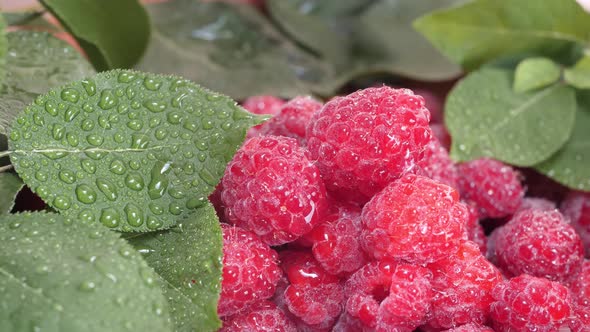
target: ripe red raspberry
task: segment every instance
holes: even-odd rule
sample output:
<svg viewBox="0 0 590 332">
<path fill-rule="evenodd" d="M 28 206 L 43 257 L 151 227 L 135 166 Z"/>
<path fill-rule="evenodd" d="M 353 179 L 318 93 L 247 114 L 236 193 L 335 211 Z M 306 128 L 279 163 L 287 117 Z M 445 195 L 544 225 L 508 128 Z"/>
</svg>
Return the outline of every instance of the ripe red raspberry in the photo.
<svg viewBox="0 0 590 332">
<path fill-rule="evenodd" d="M 289 284 L 285 289 L 282 295 L 282 301 L 284 301 L 289 311 L 308 325 L 316 325 L 324 327 L 331 327 L 335 322 L 342 310 L 342 303 L 344 300 L 344 295 L 343 288 L 338 277 L 330 274 L 322 268 L 320 264 L 315 260 L 310 252 L 306 251 L 298 251 L 288 250 L 281 252 L 282 267 L 287 277 Z"/>
<path fill-rule="evenodd" d="M 467 207 L 459 201 L 459 196 L 456 190 L 448 186 L 436 182 L 425 177 L 409 174 L 394 182 L 372 198 L 363 208 L 362 213 L 363 230 L 361 240 L 365 252 L 372 255 L 377 259 L 389 258 L 406 260 L 411 263 L 420 264 L 429 263 L 443 258 L 457 251 L 457 247 L 464 234 L 464 229 L 468 216 Z"/>
<path fill-rule="evenodd" d="M 587 307 L 590 311 L 590 260 L 585 260 L 582 265 L 580 272 L 573 278 L 569 284 L 569 287 L 572 293 L 575 303 L 579 306 Z"/>
<path fill-rule="evenodd" d="M 524 210 L 529 209 L 547 211 L 556 210 L 556 204 L 552 201 L 542 198 L 529 197 L 525 197 L 522 201 L 515 214 Z"/>
<path fill-rule="evenodd" d="M 446 329 L 470 323 L 484 324 L 488 320 L 490 307 L 493 300 L 491 294 L 492 288 L 502 281 L 502 276 L 499 270 L 482 255 L 478 246 L 470 241 L 464 241 L 459 247 L 458 252 L 427 266 L 433 273 L 432 285 L 435 293 L 427 326 L 436 329 Z"/>
<path fill-rule="evenodd" d="M 268 114 L 273 115 L 278 114 L 282 105 L 286 102 L 279 98 L 273 96 L 267 95 L 259 95 L 257 96 L 252 96 L 245 99 L 242 104 L 242 107 L 254 114 Z"/>
<path fill-rule="evenodd" d="M 572 315 L 571 295 L 568 289 L 560 283 L 524 274 L 509 280 L 500 283 L 491 291 L 494 301 L 491 306 L 492 325 L 496 332 L 529 331 L 558 331 L 560 327 L 567 324 Z"/>
<path fill-rule="evenodd" d="M 221 317 L 234 314 L 254 303 L 271 297 L 282 274 L 281 270 L 277 262 L 278 254 L 254 234 L 241 228 L 222 224 L 223 240 L 223 255 L 222 288 L 218 306 L 218 313 Z"/>
<path fill-rule="evenodd" d="M 304 154 L 304 152 L 295 139 L 273 136 L 251 138 L 240 148 L 228 165 L 222 181 L 223 186 L 222 197 L 228 222 L 251 230 L 258 235 L 269 245 L 278 245 L 292 241 L 311 230 L 320 221 L 326 205 L 326 192 L 317 168 Z"/>
<path fill-rule="evenodd" d="M 459 179 L 458 183 L 462 198 L 473 201 L 477 205 L 482 218 L 500 218 L 513 214 L 518 208 L 524 195 L 524 191 L 519 179 L 519 174 L 510 167 L 498 161 L 490 159 L 484 158 L 459 164 L 458 166 L 459 174 Z"/>
<path fill-rule="evenodd" d="M 434 92 L 428 89 L 418 88 L 413 88 L 414 93 L 421 96 L 425 102 L 425 107 L 429 110 L 431 121 L 431 123 L 441 123 L 443 120 L 443 114 L 444 102 L 443 98 Z"/>
<path fill-rule="evenodd" d="M 390 261 L 374 261 L 364 266 L 352 275 L 345 283 L 345 292 L 350 295 L 346 302 L 346 313 L 357 320 L 367 327 L 373 328 L 378 331 L 406 331 L 411 332 L 423 323 L 430 306 L 433 294 L 431 287 L 432 274 L 428 269 L 418 266 Z"/>
<path fill-rule="evenodd" d="M 430 143 L 427 145 L 424 157 L 418 164 L 420 168 L 419 174 L 426 176 L 436 181 L 450 186 L 454 188 L 458 188 L 458 181 L 459 175 L 456 167 L 450 158 L 447 150 L 443 147 L 441 145 L 437 139 L 432 139 Z"/>
<path fill-rule="evenodd" d="M 586 255 L 590 257 L 590 193 L 586 193 L 575 191 L 571 191 L 562 203 L 560 209 L 580 236 L 583 242 L 586 251 Z"/>
<path fill-rule="evenodd" d="M 322 103 L 308 96 L 300 96 L 292 99 L 283 105 L 280 109 L 279 113 L 269 120 L 261 125 L 258 134 L 261 135 L 270 135 L 291 137 L 297 139 L 301 145 L 305 143 L 306 128 L 313 114 L 320 109 L 323 105 Z"/>
<path fill-rule="evenodd" d="M 446 330 L 443 332 L 494 332 L 494 330 L 490 327 L 478 324 L 471 323 L 469 324 L 463 325 L 461 326 Z"/>
<path fill-rule="evenodd" d="M 465 234 L 464 238 L 477 244 L 482 254 L 486 255 L 488 250 L 487 243 L 488 241 L 485 235 L 484 230 L 482 226 L 479 222 L 479 214 L 477 208 L 474 203 L 468 202 L 464 202 L 468 209 L 469 215 L 465 227 Z"/>
<path fill-rule="evenodd" d="M 257 302 L 238 314 L 228 317 L 223 320 L 223 326 L 218 332 L 249 332 L 253 331 L 268 332 L 297 332 L 295 324 L 289 320 L 285 313 L 272 302 L 267 300 Z"/>
<path fill-rule="evenodd" d="M 580 238 L 561 213 L 556 210 L 550 211 L 529 210 L 521 211 L 516 215 L 505 225 L 499 228 L 495 237 L 495 257 L 498 267 L 508 276 L 517 276 L 524 273 L 557 281 L 565 281 L 578 272 L 583 261 L 583 246 Z"/>
<path fill-rule="evenodd" d="M 347 275 L 357 270 L 367 262 L 366 255 L 362 249 L 360 242 L 360 238 L 362 229 L 361 218 L 361 209 L 355 205 L 333 202 L 331 206 L 331 213 L 325 218 L 325 222 L 315 227 L 306 237 L 311 240 L 312 246 L 312 251 L 315 258 L 322 266 L 328 272 L 335 275 Z"/>
<path fill-rule="evenodd" d="M 447 151 L 449 151 L 451 144 L 451 137 L 446 128 L 443 124 L 435 123 L 431 123 L 430 125 L 433 135 L 441 144 Z"/>
<path fill-rule="evenodd" d="M 379 88 L 367 88 L 343 97 L 336 97 L 326 103 L 322 109 L 314 114 L 307 128 L 306 136 L 308 149 L 312 160 L 317 160 L 321 172 L 328 189 L 336 192 L 341 196 L 361 202 L 365 202 L 389 183 L 406 173 L 416 171 L 416 165 L 423 157 L 425 148 L 431 138 L 431 131 L 428 125 L 429 113 L 425 107 L 423 98 L 406 89 L 395 89 L 383 86 Z"/>
</svg>

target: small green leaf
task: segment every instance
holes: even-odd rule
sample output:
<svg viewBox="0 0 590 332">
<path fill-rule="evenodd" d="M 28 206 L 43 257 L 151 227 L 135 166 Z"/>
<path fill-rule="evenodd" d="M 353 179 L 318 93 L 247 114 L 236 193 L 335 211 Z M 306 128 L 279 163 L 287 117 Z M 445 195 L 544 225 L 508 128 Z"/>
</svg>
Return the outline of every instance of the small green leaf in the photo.
<svg viewBox="0 0 590 332">
<path fill-rule="evenodd" d="M 23 188 L 24 184 L 19 177 L 12 173 L 2 172 L 0 175 L 0 215 L 8 213 L 12 210 L 15 200 L 17 193 Z"/>
<path fill-rule="evenodd" d="M 107 227 L 123 231 L 150 231 L 167 228 L 205 203 L 221 177 L 227 164 L 244 139 L 246 130 L 260 121 L 227 97 L 209 91 L 179 77 L 154 75 L 128 70 L 116 70 L 98 74 L 94 77 L 64 86 L 39 97 L 19 115 L 13 124 L 9 137 L 9 147 L 13 152 L 10 158 L 23 181 L 51 206 L 65 215 L 103 223 Z"/>
<path fill-rule="evenodd" d="M 89 57 L 95 68 L 99 71 L 116 68 L 129 68 L 138 62 L 145 50 L 149 41 L 150 31 L 149 19 L 143 7 L 135 0 L 78 0 L 74 1 L 68 0 L 41 0 L 44 6 L 51 11 L 76 38 Z"/>
<path fill-rule="evenodd" d="M 587 134 L 590 127 L 590 91 L 585 90 L 578 92 L 578 107 L 575 120 L 575 125 L 571 136 L 565 145 L 556 153 L 547 160 L 535 166 L 535 169 L 553 179 L 573 189 L 585 191 L 590 191 L 590 167 L 588 167 L 590 160 L 590 135 Z"/>
<path fill-rule="evenodd" d="M 169 301 L 172 319 L 175 325 L 175 331 L 216 331 L 221 325 L 217 313 L 217 305 L 221 288 L 222 258 L 222 249 L 223 243 L 220 225 L 214 209 L 210 203 L 197 210 L 172 229 L 155 233 L 151 233 L 135 236 L 127 240 L 143 254 L 145 259 L 163 279 L 162 283 L 165 296 Z"/>
<path fill-rule="evenodd" d="M 576 108 L 575 94 L 573 89 L 563 84 L 556 84 L 545 89 L 527 93 L 515 93 L 512 87 L 513 76 L 511 71 L 491 68 L 485 68 L 474 72 L 458 83 L 449 95 L 445 109 L 445 122 L 453 139 L 451 154 L 452 158 L 458 161 L 465 161 L 483 157 L 491 157 L 517 166 L 529 166 L 534 165 L 548 158 L 554 153 L 567 141 L 573 128 Z"/>
<path fill-rule="evenodd" d="M 550 59 L 541 57 L 535 57 L 526 59 L 520 62 L 516 68 L 513 88 L 516 93 L 521 93 L 549 86 L 559 80 L 561 73 L 561 69 L 559 65 Z"/>
<path fill-rule="evenodd" d="M 75 50 L 65 42 L 45 32 L 18 31 L 7 34 L 9 52 L 6 58 L 7 75 L 4 86 L 0 89 L 0 135 L 8 133 L 10 124 L 19 112 L 23 110 L 38 94 L 44 93 L 51 88 L 59 86 L 75 80 L 79 80 L 95 73 L 88 62 Z"/>
<path fill-rule="evenodd" d="M 459 7 L 438 11 L 424 16 L 415 21 L 414 26 L 431 41 L 434 45 L 451 59 L 468 70 L 473 70 L 485 63 L 499 57 L 523 53 L 534 53 L 546 56 L 555 56 L 569 50 L 576 44 L 587 44 L 590 40 L 590 14 L 586 12 L 574 0 L 544 0 L 541 6 L 538 0 L 475 0 Z"/>
<path fill-rule="evenodd" d="M 577 88 L 582 89 L 590 89 L 590 55 L 586 54 L 583 58 L 581 58 L 573 67 L 564 69 L 564 80 L 569 84 Z"/>
<path fill-rule="evenodd" d="M 104 331 L 171 331 L 169 309 L 158 283 L 157 276 L 136 251 L 116 234 L 101 226 L 46 213 L 24 213 L 26 214 L 0 216 L 0 309 L 0 330 L 14 332 L 45 331 L 49 332 Z"/>
<path fill-rule="evenodd" d="M 217 2 L 186 0 L 173 0 L 168 2 L 149 5 L 147 8 L 153 23 L 152 39 L 145 56 L 136 68 L 147 71 L 180 75 L 215 90 L 227 94 L 236 99 L 240 99 L 257 94 L 268 94 L 288 97 L 310 93 L 317 85 L 321 85 L 333 75 L 331 69 L 311 55 L 301 50 L 284 38 L 258 10 L 248 5 L 233 5 Z"/>
</svg>

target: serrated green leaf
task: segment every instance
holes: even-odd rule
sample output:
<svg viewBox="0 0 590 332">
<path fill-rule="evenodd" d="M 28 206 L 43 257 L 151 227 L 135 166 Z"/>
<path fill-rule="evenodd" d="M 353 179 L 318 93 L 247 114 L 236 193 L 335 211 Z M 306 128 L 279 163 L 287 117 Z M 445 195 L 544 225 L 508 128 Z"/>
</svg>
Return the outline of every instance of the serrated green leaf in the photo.
<svg viewBox="0 0 590 332">
<path fill-rule="evenodd" d="M 17 193 L 23 188 L 24 184 L 19 177 L 12 173 L 2 172 L 0 175 L 0 215 L 8 213 L 12 210 L 15 200 Z"/>
<path fill-rule="evenodd" d="M 457 161 L 465 161 L 485 157 L 491 157 L 517 166 L 532 166 L 548 158 L 560 148 L 569 138 L 574 124 L 576 105 L 574 89 L 562 84 L 556 84 L 545 89 L 527 93 L 517 93 L 512 89 L 513 73 L 509 70 L 486 68 L 474 72 L 458 83 L 450 93 L 445 106 L 445 122 L 452 137 L 451 157 Z"/>
<path fill-rule="evenodd" d="M 149 231 L 168 228 L 197 208 L 203 205 L 223 174 L 226 165 L 241 144 L 249 127 L 258 123 L 260 119 L 242 109 L 231 99 L 200 87 L 187 80 L 176 77 L 155 75 L 126 70 L 117 70 L 98 74 L 94 77 L 53 90 L 39 97 L 21 113 L 13 124 L 9 137 L 12 162 L 23 181 L 51 206 L 67 216 L 78 217 L 102 223 L 108 227 L 123 231 Z"/>
<path fill-rule="evenodd" d="M 526 59 L 520 62 L 516 68 L 513 87 L 515 92 L 520 93 L 526 92 L 548 86 L 558 81 L 561 75 L 561 69 L 559 65 L 550 59 L 541 57 L 535 57 Z"/>
<path fill-rule="evenodd" d="M 550 57 L 560 54 L 578 44 L 587 44 L 590 40 L 590 14 L 586 12 L 574 0 L 546 0 L 541 2 L 536 0 L 476 0 L 459 7 L 438 11 L 419 18 L 413 25 L 440 50 L 452 60 L 468 70 L 473 70 L 485 63 L 499 57 L 523 53 L 533 53 Z"/>
<path fill-rule="evenodd" d="M 560 183 L 577 190 L 590 191 L 590 167 L 588 166 L 590 161 L 590 135 L 587 134 L 590 127 L 590 91 L 579 91 L 577 96 L 578 108 L 576 114 L 574 129 L 567 143 L 556 153 L 547 160 L 535 166 L 535 169 Z"/>
<path fill-rule="evenodd" d="M 223 243 L 220 224 L 215 211 L 211 204 L 207 204 L 188 217 L 170 230 L 136 236 L 128 239 L 133 246 L 143 253 L 145 259 L 155 270 L 163 280 L 162 284 L 165 296 L 169 301 L 172 319 L 175 325 L 175 331 L 216 331 L 221 325 L 216 311 L 221 287 L 222 259 L 222 249 Z"/>
<path fill-rule="evenodd" d="M 569 84 L 577 88 L 582 89 L 590 89 L 590 55 L 587 54 L 579 60 L 574 66 L 570 68 L 566 68 L 564 71 L 564 80 Z"/>
<path fill-rule="evenodd" d="M 231 5 L 226 3 L 186 0 L 175 0 L 147 6 L 153 24 L 152 37 L 149 48 L 137 68 L 146 71 L 180 75 L 215 90 L 239 99 L 258 94 L 268 94 L 286 97 L 291 97 L 301 94 L 309 94 L 314 86 L 322 84 L 332 76 L 330 68 L 283 38 L 279 33 L 258 10 L 248 5 Z"/>
<path fill-rule="evenodd" d="M 7 34 L 9 52 L 6 58 L 7 75 L 4 86 L 0 89 L 0 135 L 5 134 L 9 131 L 10 124 L 19 112 L 23 110 L 38 94 L 44 93 L 50 89 L 85 77 L 94 74 L 94 71 L 88 62 L 75 50 L 65 42 L 45 32 L 19 31 Z"/>
<path fill-rule="evenodd" d="M 78 0 L 74 1 L 68 0 L 41 0 L 42 4 L 53 13 L 74 36 L 79 41 L 80 45 L 85 51 L 96 69 L 100 71 L 116 68 L 129 68 L 137 63 L 145 51 L 149 41 L 150 27 L 148 16 L 141 4 L 136 0 Z"/>
<path fill-rule="evenodd" d="M 171 331 L 168 305 L 159 287 L 157 276 L 136 251 L 116 234 L 101 226 L 65 218 L 56 214 L 38 213 L 0 216 L 0 309 L 0 330 L 14 332 L 45 331 L 49 332 L 108 331 Z"/>
</svg>

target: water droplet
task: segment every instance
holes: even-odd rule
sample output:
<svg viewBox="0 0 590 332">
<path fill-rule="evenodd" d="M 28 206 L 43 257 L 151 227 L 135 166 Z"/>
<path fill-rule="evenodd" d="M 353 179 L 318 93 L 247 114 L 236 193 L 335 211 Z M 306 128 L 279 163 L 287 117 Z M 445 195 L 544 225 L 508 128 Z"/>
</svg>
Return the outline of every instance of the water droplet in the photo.
<svg viewBox="0 0 590 332">
<path fill-rule="evenodd" d="M 53 206 L 61 210 L 66 210 L 70 208 L 71 204 L 70 199 L 66 197 L 62 196 L 58 196 L 54 198 L 53 202 Z"/>
<path fill-rule="evenodd" d="M 20 133 L 18 131 L 14 130 L 12 130 L 10 134 L 10 137 L 12 141 L 18 141 L 20 138 Z"/>
<path fill-rule="evenodd" d="M 136 75 L 128 71 L 122 71 L 118 76 L 118 81 L 121 83 L 129 83 L 133 81 L 136 77 Z"/>
<path fill-rule="evenodd" d="M 143 84 L 145 88 L 152 91 L 156 91 L 159 90 L 162 84 L 159 80 L 154 77 L 146 77 L 144 80 Z"/>
<path fill-rule="evenodd" d="M 11 229 L 15 229 L 19 228 L 22 224 L 19 220 L 14 220 L 16 221 L 12 221 L 9 225 L 10 230 Z"/>
<path fill-rule="evenodd" d="M 80 108 L 74 106 L 70 106 L 64 114 L 64 119 L 66 122 L 70 122 L 74 120 L 80 113 L 81 112 Z"/>
<path fill-rule="evenodd" d="M 46 181 L 48 177 L 46 173 L 40 170 L 35 173 L 35 177 L 38 181 L 43 182 L 45 182 Z"/>
<path fill-rule="evenodd" d="M 125 180 L 125 184 L 129 189 L 137 191 L 141 191 L 144 187 L 145 186 L 143 178 L 139 173 L 135 172 L 131 172 L 126 176 Z"/>
<path fill-rule="evenodd" d="M 81 184 L 76 187 L 75 191 L 77 199 L 81 202 L 85 204 L 91 204 L 95 202 L 97 197 L 95 191 L 89 186 L 85 184 Z"/>
<path fill-rule="evenodd" d="M 134 149 L 146 149 L 149 143 L 149 136 L 148 136 L 144 133 L 136 133 L 132 135 L 132 141 L 131 148 Z"/>
<path fill-rule="evenodd" d="M 41 153 L 48 158 L 52 160 L 56 160 L 64 157 L 68 155 L 69 153 L 65 151 L 50 151 L 46 152 Z"/>
<path fill-rule="evenodd" d="M 89 119 L 84 119 L 81 123 L 81 129 L 85 131 L 91 131 L 93 128 L 94 130 L 95 122 Z"/>
<path fill-rule="evenodd" d="M 167 116 L 167 122 L 171 124 L 179 124 L 183 119 L 181 113 L 175 112 L 169 112 Z"/>
<path fill-rule="evenodd" d="M 150 100 L 152 101 L 147 101 L 143 103 L 144 107 L 145 107 L 150 111 L 154 113 L 158 113 L 163 112 L 166 108 L 166 104 L 156 100 Z"/>
<path fill-rule="evenodd" d="M 127 123 L 127 127 L 133 130 L 138 131 L 142 129 L 143 127 L 143 122 L 140 120 L 133 120 L 128 122 Z"/>
<path fill-rule="evenodd" d="M 134 170 L 139 170 L 141 166 L 141 163 L 137 161 L 133 160 L 132 160 L 130 161 L 129 162 L 129 167 Z"/>
<path fill-rule="evenodd" d="M 167 130 L 163 129 L 164 128 L 160 128 L 155 131 L 155 136 L 158 140 L 162 140 L 166 138 L 168 135 L 168 134 Z"/>
<path fill-rule="evenodd" d="M 203 120 L 202 123 L 202 129 L 206 130 L 210 130 L 210 129 L 214 128 L 214 123 L 210 120 Z M 187 129 L 189 129 L 188 127 Z"/>
<path fill-rule="evenodd" d="M 98 118 L 98 120 L 99 126 L 105 129 L 111 129 L 111 124 L 107 116 L 101 115 Z"/>
<path fill-rule="evenodd" d="M 56 124 L 53 125 L 52 134 L 52 135 L 55 140 L 61 140 L 64 136 L 66 131 L 64 127 L 61 125 L 56 123 Z"/>
<path fill-rule="evenodd" d="M 151 212 L 155 214 L 155 215 L 159 215 L 163 214 L 164 211 L 162 207 L 157 204 L 153 203 L 150 203 L 148 206 Z"/>
<path fill-rule="evenodd" d="M 92 105 L 87 102 L 85 102 L 82 107 L 83 110 L 87 113 L 92 113 L 96 110 L 92 107 Z"/>
<path fill-rule="evenodd" d="M 33 121 L 36 125 L 41 126 L 43 126 L 45 123 L 44 119 L 40 114 L 36 113 L 33 116 Z"/>
<path fill-rule="evenodd" d="M 168 209 L 171 214 L 176 215 L 180 215 L 183 211 L 182 206 L 176 203 L 170 203 L 169 205 L 169 209 Z"/>
<path fill-rule="evenodd" d="M 150 128 L 154 128 L 160 125 L 161 123 L 161 119 L 156 117 L 152 117 L 149 121 L 149 126 Z"/>
<path fill-rule="evenodd" d="M 188 199 L 186 202 L 186 207 L 189 209 L 194 209 L 198 208 L 202 206 L 207 202 L 207 198 L 203 197 L 195 197 Z"/>
<path fill-rule="evenodd" d="M 90 158 L 94 160 L 100 160 L 106 156 L 108 152 L 104 151 L 94 150 L 87 150 L 89 151 L 85 151 L 85 155 Z"/>
<path fill-rule="evenodd" d="M 118 100 L 116 96 L 111 89 L 104 89 L 101 93 L 100 99 L 98 103 L 98 105 L 101 109 L 106 110 L 112 109 L 114 107 L 118 104 Z"/>
<path fill-rule="evenodd" d="M 53 116 L 57 116 L 58 112 L 58 108 L 56 102 L 52 100 L 47 100 L 49 101 L 45 102 L 45 111 L 48 113 Z"/>
<path fill-rule="evenodd" d="M 79 142 L 78 136 L 72 133 L 67 133 L 66 136 L 66 140 L 67 140 L 69 145 L 73 147 L 74 147 L 78 146 Z"/>
<path fill-rule="evenodd" d="M 35 272 L 38 274 L 44 275 L 49 273 L 49 266 L 45 265 L 41 265 L 37 267 L 36 266 Z"/>
<path fill-rule="evenodd" d="M 125 247 L 121 247 L 120 249 L 119 247 L 118 253 L 124 258 L 131 258 L 132 252 L 130 249 Z"/>
<path fill-rule="evenodd" d="M 116 159 L 112 161 L 109 168 L 110 171 L 115 174 L 120 175 L 124 174 L 126 169 L 125 164 L 123 161 Z"/>
<path fill-rule="evenodd" d="M 84 171 L 90 174 L 94 174 L 96 171 L 96 166 L 94 162 L 92 160 L 88 159 L 85 159 L 81 161 L 81 166 Z"/>
<path fill-rule="evenodd" d="M 78 215 L 78 219 L 82 221 L 82 222 L 86 222 L 89 223 L 94 222 L 95 218 L 93 213 L 92 211 L 88 209 L 83 209 Z"/>
<path fill-rule="evenodd" d="M 96 179 L 96 184 L 99 190 L 104 194 L 107 199 L 111 201 L 115 201 L 118 197 L 118 192 L 117 194 L 116 186 L 111 182 L 105 179 L 98 178 L 100 179 Z"/>
<path fill-rule="evenodd" d="M 70 184 L 74 183 L 75 179 L 74 173 L 70 171 L 66 170 L 63 170 L 59 172 L 59 179 L 64 182 L 68 184 Z"/>
<path fill-rule="evenodd" d="M 181 199 L 185 197 L 186 196 L 186 192 L 180 187 L 172 187 L 168 192 L 170 196 L 177 199 Z"/>
<path fill-rule="evenodd" d="M 151 179 L 148 185 L 148 194 L 151 199 L 157 199 L 163 196 L 168 187 L 169 181 L 166 175 L 170 170 L 170 163 L 165 163 L 162 161 L 156 161 L 151 171 Z"/>
<path fill-rule="evenodd" d="M 87 142 L 91 145 L 97 147 L 101 145 L 104 141 L 104 139 L 102 135 L 96 134 L 91 134 L 86 137 Z"/>
<path fill-rule="evenodd" d="M 198 122 L 187 119 L 183 124 L 183 128 L 184 128 L 192 132 L 196 132 L 199 129 Z"/>
<path fill-rule="evenodd" d="M 96 284 L 92 281 L 85 281 L 80 284 L 79 289 L 86 292 L 91 292 L 95 290 L 96 288 Z"/>
<path fill-rule="evenodd" d="M 120 223 L 120 216 L 118 212 L 118 211 L 113 208 L 106 208 L 101 211 L 100 222 L 107 227 L 112 228 L 113 228 L 117 227 Z"/>
<path fill-rule="evenodd" d="M 199 172 L 199 177 L 206 183 L 213 187 L 217 185 L 217 180 L 218 180 L 209 170 L 205 169 L 201 169 Z"/>
<path fill-rule="evenodd" d="M 97 90 L 96 85 L 94 81 L 89 79 L 84 79 L 86 80 L 82 80 L 81 83 L 84 89 L 89 96 L 93 96 L 96 94 Z"/>
<path fill-rule="evenodd" d="M 79 93 L 76 89 L 72 88 L 67 88 L 63 89 L 60 95 L 62 99 L 62 100 L 67 101 L 73 103 L 77 103 L 80 97 Z"/>
<path fill-rule="evenodd" d="M 144 221 L 144 219 L 143 210 L 136 205 L 132 203 L 128 203 L 125 207 L 124 210 L 127 220 L 128 224 L 134 227 L 138 227 L 142 225 Z"/>
<path fill-rule="evenodd" d="M 146 223 L 147 228 L 153 230 L 160 228 L 163 226 L 163 222 L 156 218 L 151 216 L 149 216 Z"/>
</svg>

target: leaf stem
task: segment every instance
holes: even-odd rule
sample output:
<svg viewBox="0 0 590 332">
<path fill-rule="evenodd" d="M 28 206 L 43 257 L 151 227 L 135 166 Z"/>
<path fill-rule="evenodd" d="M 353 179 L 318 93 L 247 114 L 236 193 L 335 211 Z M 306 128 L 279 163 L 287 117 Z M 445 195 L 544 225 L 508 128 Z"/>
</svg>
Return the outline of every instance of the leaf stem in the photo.
<svg viewBox="0 0 590 332">
<path fill-rule="evenodd" d="M 2 173 L 10 170 L 13 169 L 13 165 L 9 164 L 10 165 L 7 165 L 0 167 L 0 173 Z"/>
<path fill-rule="evenodd" d="M 5 151 L 0 151 L 0 158 L 10 155 L 13 151 L 7 150 Z"/>
</svg>

